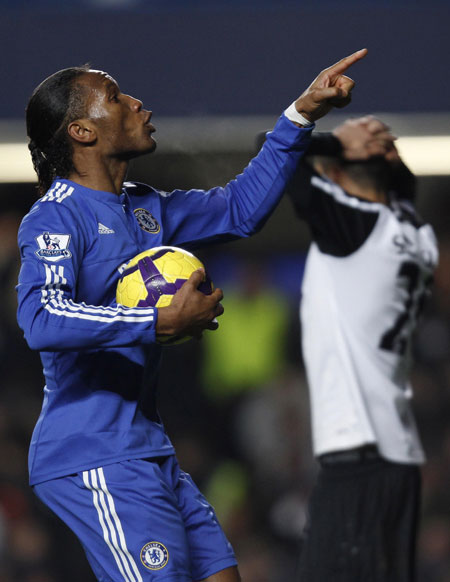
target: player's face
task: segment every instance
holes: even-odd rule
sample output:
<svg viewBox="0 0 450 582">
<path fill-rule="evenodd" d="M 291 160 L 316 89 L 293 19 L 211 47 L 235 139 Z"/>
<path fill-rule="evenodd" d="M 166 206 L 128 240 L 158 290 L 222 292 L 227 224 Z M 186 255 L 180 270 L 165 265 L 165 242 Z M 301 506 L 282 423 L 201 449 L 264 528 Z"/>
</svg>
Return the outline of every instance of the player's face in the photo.
<svg viewBox="0 0 450 582">
<path fill-rule="evenodd" d="M 87 108 L 87 118 L 94 124 L 97 136 L 97 145 L 105 155 L 127 159 L 151 152 L 157 147 L 152 135 L 156 128 L 149 122 L 153 112 L 144 109 L 141 101 L 121 92 L 117 82 L 105 72 L 91 70 L 82 76 L 79 82 L 88 87 Z"/>
</svg>

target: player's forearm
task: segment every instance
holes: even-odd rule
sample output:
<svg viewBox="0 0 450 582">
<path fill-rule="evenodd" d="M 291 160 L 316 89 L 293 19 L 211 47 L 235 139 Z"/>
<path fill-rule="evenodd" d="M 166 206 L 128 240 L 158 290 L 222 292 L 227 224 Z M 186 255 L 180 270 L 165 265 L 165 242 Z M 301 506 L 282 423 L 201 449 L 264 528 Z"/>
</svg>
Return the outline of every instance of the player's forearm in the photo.
<svg viewBox="0 0 450 582">
<path fill-rule="evenodd" d="M 410 200 L 414 200 L 416 193 L 416 187 L 417 181 L 416 177 L 403 162 L 401 159 L 399 159 L 390 163 L 391 171 L 391 189 L 401 198 L 405 198 Z"/>
<path fill-rule="evenodd" d="M 307 129 L 299 129 L 282 116 L 272 132 L 268 134 L 264 147 L 239 177 L 225 188 L 231 193 L 230 200 L 234 205 L 233 214 L 238 220 L 234 230 L 240 236 L 247 236 L 258 231 L 263 225 L 280 200 L 288 183 L 294 174 L 299 162 L 310 144 L 312 127 Z"/>
<path fill-rule="evenodd" d="M 250 236 L 260 229 L 280 200 L 288 183 L 310 142 L 312 128 L 308 129 L 298 128 L 282 115 L 273 131 L 268 134 L 265 146 L 246 168 L 243 172 L 225 186 L 208 190 L 174 191 L 168 196 L 163 196 L 161 202 L 164 206 L 165 225 L 164 232 L 164 244 L 194 248 L 206 243 Z M 188 221 L 186 217 L 186 204 L 189 204 Z"/>
<path fill-rule="evenodd" d="M 31 349 L 42 351 L 61 351 L 130 346 L 155 342 L 156 314 L 154 308 L 128 308 L 121 306 L 110 307 L 90 306 L 59 296 L 43 298 L 36 292 L 19 285 L 19 298 L 18 323 L 24 332 L 25 338 Z"/>
<path fill-rule="evenodd" d="M 312 136 L 311 142 L 305 155 L 308 157 L 311 156 L 321 156 L 340 157 L 342 153 L 342 145 L 339 139 L 330 132 L 314 132 Z"/>
</svg>

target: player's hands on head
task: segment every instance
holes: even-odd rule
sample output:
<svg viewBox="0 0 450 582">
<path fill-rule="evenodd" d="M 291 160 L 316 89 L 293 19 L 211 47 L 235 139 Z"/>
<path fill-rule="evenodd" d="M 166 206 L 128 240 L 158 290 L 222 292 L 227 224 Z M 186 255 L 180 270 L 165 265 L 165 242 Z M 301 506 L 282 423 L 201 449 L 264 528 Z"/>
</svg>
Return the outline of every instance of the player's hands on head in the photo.
<svg viewBox="0 0 450 582">
<path fill-rule="evenodd" d="M 188 335 L 199 338 L 205 329 L 214 330 L 218 328 L 218 324 L 215 318 L 223 314 L 224 309 L 220 302 L 224 296 L 221 289 L 217 288 L 210 295 L 206 295 L 197 289 L 205 277 L 204 269 L 197 269 L 182 286 L 173 297 L 171 304 L 158 310 L 158 319 L 156 327 L 157 334 L 166 335 Z"/>
<path fill-rule="evenodd" d="M 395 143 L 392 143 L 385 153 L 384 156 L 387 161 L 394 164 L 402 163 L 402 160 L 400 155 L 396 147 Z"/>
<path fill-rule="evenodd" d="M 397 138 L 392 134 L 389 127 L 383 122 L 371 115 L 368 115 L 363 117 L 347 120 L 332 131 L 333 135 L 338 138 L 342 146 L 342 158 L 349 161 L 366 160 L 375 156 L 384 156 L 388 159 L 395 156 L 396 150 L 394 143 Z"/>
<path fill-rule="evenodd" d="M 356 83 L 352 79 L 344 75 L 348 68 L 366 56 L 368 49 L 362 49 L 342 59 L 333 65 L 323 70 L 295 102 L 295 106 L 297 110 L 302 116 L 311 121 L 315 121 L 328 113 L 333 107 L 342 108 L 349 104 L 351 100 L 351 92 Z"/>
</svg>

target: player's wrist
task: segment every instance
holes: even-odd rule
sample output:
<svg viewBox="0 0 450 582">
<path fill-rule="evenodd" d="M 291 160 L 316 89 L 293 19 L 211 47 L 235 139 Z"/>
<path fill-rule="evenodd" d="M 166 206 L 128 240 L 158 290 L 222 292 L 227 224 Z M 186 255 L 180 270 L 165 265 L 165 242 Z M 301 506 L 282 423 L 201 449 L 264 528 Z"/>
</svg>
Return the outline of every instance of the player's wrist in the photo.
<svg viewBox="0 0 450 582">
<path fill-rule="evenodd" d="M 299 125 L 304 128 L 311 127 L 315 122 L 308 119 L 300 113 L 298 111 L 295 105 L 296 101 L 295 101 L 284 111 L 284 115 L 291 121 Z"/>
<path fill-rule="evenodd" d="M 177 310 L 171 305 L 163 307 L 157 308 L 157 320 L 155 329 L 158 335 L 176 335 L 179 331 L 179 327 L 178 323 Z"/>
</svg>

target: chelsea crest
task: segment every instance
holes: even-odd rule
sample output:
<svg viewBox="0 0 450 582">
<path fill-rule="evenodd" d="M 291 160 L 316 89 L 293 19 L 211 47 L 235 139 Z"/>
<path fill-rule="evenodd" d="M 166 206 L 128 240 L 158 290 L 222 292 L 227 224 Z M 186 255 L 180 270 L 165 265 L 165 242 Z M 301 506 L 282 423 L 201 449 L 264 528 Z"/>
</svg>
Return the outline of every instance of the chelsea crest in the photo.
<svg viewBox="0 0 450 582">
<path fill-rule="evenodd" d="M 139 225 L 143 230 L 149 233 L 155 234 L 160 231 L 160 226 L 156 219 L 152 215 L 150 212 L 143 208 L 138 208 L 134 210 L 134 214 Z"/>
<path fill-rule="evenodd" d="M 169 554 L 167 549 L 161 542 L 153 541 L 146 544 L 142 549 L 140 555 L 141 561 L 145 567 L 151 570 L 159 570 L 163 568 L 167 565 L 169 558 Z"/>
</svg>

